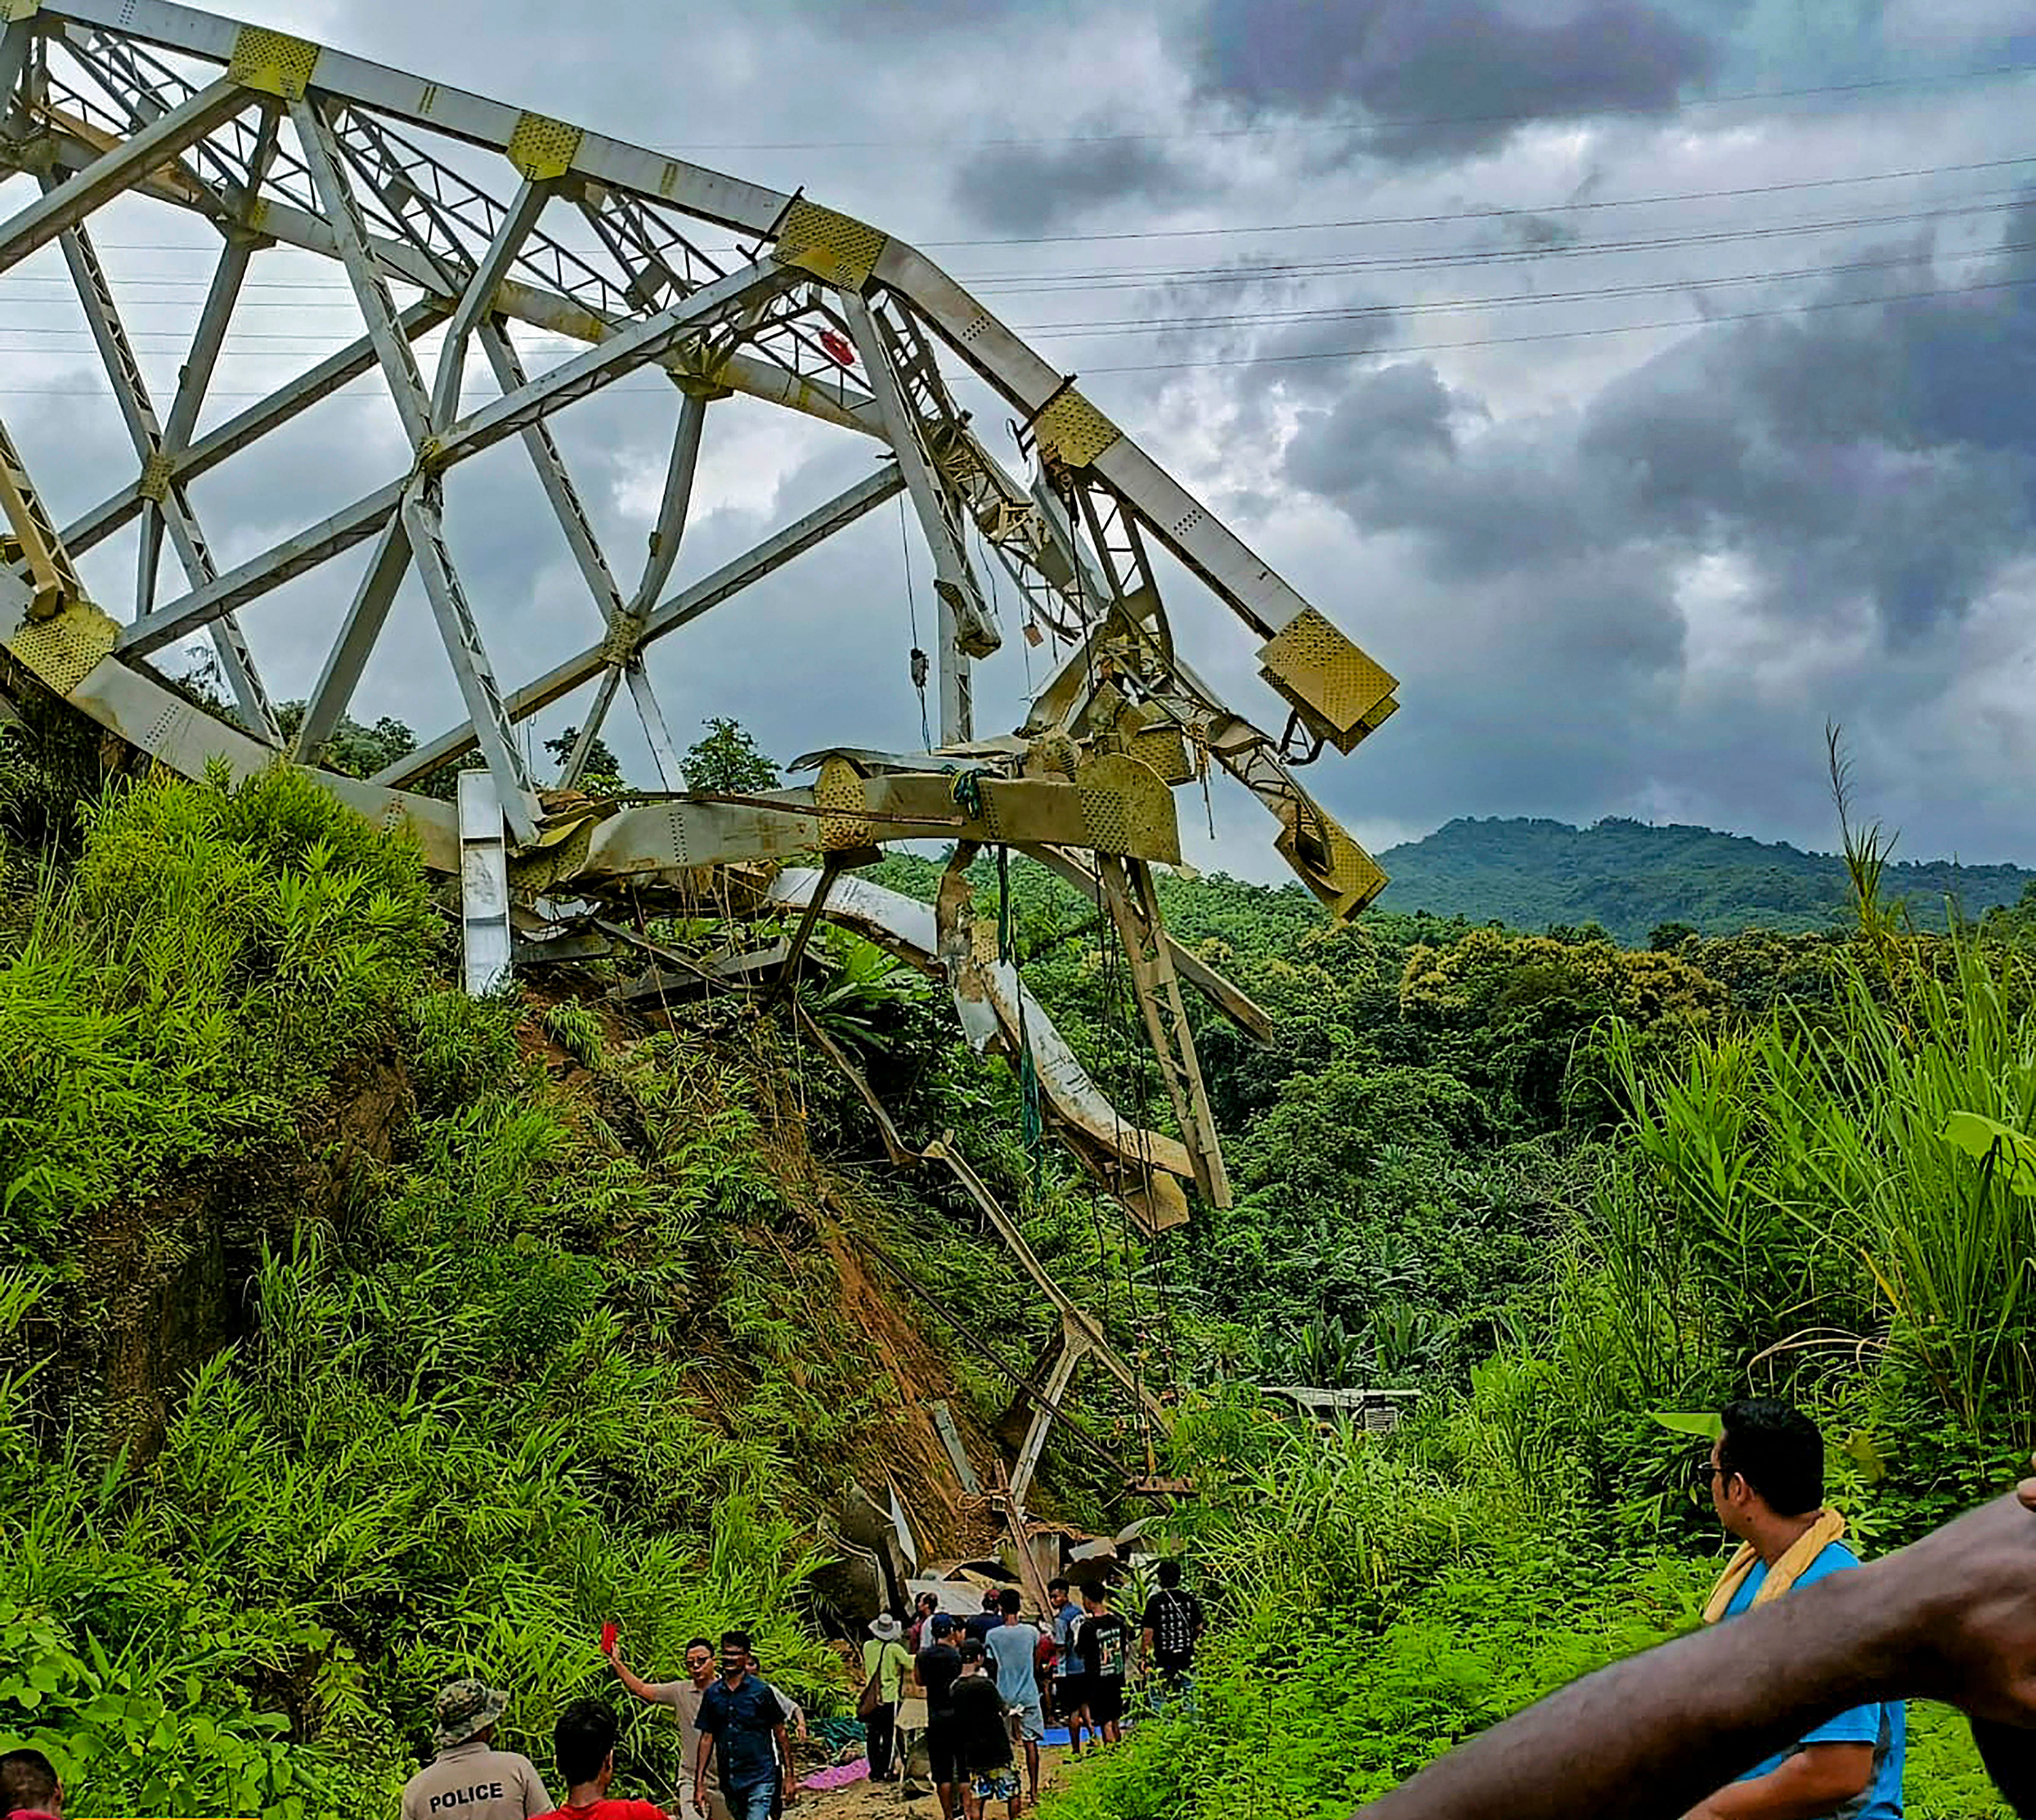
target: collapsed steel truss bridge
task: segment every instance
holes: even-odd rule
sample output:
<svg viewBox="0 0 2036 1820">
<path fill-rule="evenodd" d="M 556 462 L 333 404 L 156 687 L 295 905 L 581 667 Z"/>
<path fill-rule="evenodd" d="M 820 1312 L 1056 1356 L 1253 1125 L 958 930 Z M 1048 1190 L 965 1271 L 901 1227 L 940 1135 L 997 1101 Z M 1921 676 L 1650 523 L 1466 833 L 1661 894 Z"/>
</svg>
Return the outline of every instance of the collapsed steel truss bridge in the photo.
<svg viewBox="0 0 2036 1820">
<path fill-rule="evenodd" d="M 1152 869 L 1181 859 L 1172 791 L 1221 768 L 1271 811 L 1285 862 L 1340 916 L 1371 901 L 1384 875 L 1295 776 L 1329 746 L 1347 753 L 1395 710 L 1395 680 L 1302 598 L 1088 398 L 925 255 L 880 229 L 820 205 L 294 37 L 158 0 L 0 0 L 0 168 L 15 209 L 0 226 L 0 273 L 55 243 L 131 443 L 132 463 L 68 524 L 55 523 L 20 453 L 0 431 L 6 685 L 50 696 L 176 772 L 300 765 L 366 817 L 411 832 L 432 868 L 462 878 L 471 957 L 483 973 L 509 961 L 512 927 L 541 955 L 548 904 L 576 906 L 575 940 L 623 932 L 597 909 L 612 894 L 750 908 L 846 919 L 945 980 L 978 1045 L 1031 1046 L 1057 1129 L 1149 1229 L 1186 1218 L 1185 1181 L 1219 1203 L 1229 1191 L 1183 1006 L 1183 983 L 1253 1029 L 1250 1003 L 1166 935 Z M 839 749 L 810 755 L 811 785 L 741 796 L 688 792 L 644 653 L 901 494 L 918 530 L 937 604 L 938 736 L 931 750 Z M 1096 897 L 1121 937 L 1180 1136 L 1126 1129 L 972 927 L 962 863 L 990 845 L 1028 853 Z M 871 445 L 869 473 L 710 573 L 676 582 L 697 471 L 717 403 L 739 395 L 797 413 Z M 216 561 L 192 500 L 194 484 L 227 463 L 258 466 L 277 432 L 358 386 L 382 388 L 409 449 L 401 470 L 230 568 Z M 445 533 L 445 500 L 471 458 L 513 440 L 523 447 L 593 610 L 544 651 L 509 650 L 464 585 Z M 632 573 L 603 549 L 551 427 L 559 415 L 633 373 L 669 383 L 677 421 L 650 554 Z M 173 391 L 154 397 L 91 228 L 106 205 L 136 198 L 205 223 L 219 249 Z M 331 262 L 353 300 L 353 339 L 230 413 L 209 393 L 251 272 L 274 249 Z M 367 780 L 321 763 L 360 689 L 411 572 L 420 581 L 464 715 Z M 240 621 L 288 582 L 364 544 L 371 547 L 345 608 L 316 629 L 326 652 L 301 717 L 287 737 Z M 1281 726 L 1270 733 L 1229 707 L 1178 651 L 1152 559 L 1162 549 L 1250 629 Z M 1058 665 L 1012 733 L 986 737 L 975 724 L 971 668 L 998 651 L 1003 632 L 971 541 L 1016 585 L 1027 638 L 1050 645 Z M 949 840 L 957 859 L 931 912 L 842 877 L 891 840 Z M 609 801 L 576 787 L 612 708 L 626 693 L 663 790 Z M 534 776 L 518 725 L 571 697 L 579 731 L 556 776 Z M 1017 425 L 1022 476 L 990 454 L 956 398 L 956 383 L 987 387 Z M 74 559 L 134 527 L 132 598 L 94 601 Z M 192 639 L 209 640 L 228 701 L 211 708 L 154 666 Z M 457 803 L 414 787 L 462 765 Z M 490 378 L 484 397 L 467 395 L 477 356 Z"/>
</svg>

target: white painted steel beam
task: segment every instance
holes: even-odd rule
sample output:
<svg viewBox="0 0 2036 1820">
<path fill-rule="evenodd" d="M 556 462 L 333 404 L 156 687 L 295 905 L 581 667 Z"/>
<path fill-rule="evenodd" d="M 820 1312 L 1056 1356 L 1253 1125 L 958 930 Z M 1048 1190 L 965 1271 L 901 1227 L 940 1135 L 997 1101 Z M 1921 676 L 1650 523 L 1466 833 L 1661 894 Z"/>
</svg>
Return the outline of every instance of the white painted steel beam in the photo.
<svg viewBox="0 0 2036 1820">
<path fill-rule="evenodd" d="M 143 176 L 176 158 L 181 153 L 251 104 L 251 96 L 236 83 L 222 80 L 197 93 L 188 101 L 163 115 L 154 124 L 102 155 L 0 226 L 0 271 L 9 270 L 74 225 Z"/>
<path fill-rule="evenodd" d="M 496 791 L 493 777 L 488 771 L 464 771 L 458 778 L 457 796 L 460 838 L 463 979 L 468 994 L 481 997 L 497 989 L 511 974 L 512 949 L 503 806 Z"/>
<path fill-rule="evenodd" d="M 444 541 L 438 483 L 422 478 L 405 489 L 400 508 L 406 535 L 465 704 L 479 750 L 493 778 L 502 813 L 519 842 L 527 845 L 535 840 L 537 806 L 488 652 Z"/>
<path fill-rule="evenodd" d="M 921 425 L 903 394 L 888 344 L 869 305 L 861 296 L 844 293 L 839 300 L 928 546 L 934 555 L 940 742 L 944 746 L 965 744 L 975 737 L 969 659 L 992 653 L 1001 641 L 967 557 L 956 511 L 922 438 Z"/>
<path fill-rule="evenodd" d="M 445 330 L 432 390 L 430 416 L 434 429 L 443 429 L 457 417 L 469 335 L 490 315 L 496 293 L 552 194 L 551 185 L 526 181 L 473 274 Z"/>
<path fill-rule="evenodd" d="M 647 619 L 643 640 L 647 643 L 690 623 L 897 494 L 903 485 L 894 465 L 888 465 L 699 581 L 694 583 L 654 610 Z M 511 694 L 504 703 L 512 719 L 521 719 L 556 701 L 598 675 L 605 662 L 605 644 L 591 646 Z M 375 782 L 395 787 L 415 781 L 471 747 L 475 734 L 470 722 L 439 734 L 407 757 L 375 774 Z"/>
<path fill-rule="evenodd" d="M 306 705 L 292 750 L 300 763 L 316 764 L 347 710 L 411 560 L 408 532 L 400 510 L 391 509 L 384 522 L 380 536 Z"/>
</svg>

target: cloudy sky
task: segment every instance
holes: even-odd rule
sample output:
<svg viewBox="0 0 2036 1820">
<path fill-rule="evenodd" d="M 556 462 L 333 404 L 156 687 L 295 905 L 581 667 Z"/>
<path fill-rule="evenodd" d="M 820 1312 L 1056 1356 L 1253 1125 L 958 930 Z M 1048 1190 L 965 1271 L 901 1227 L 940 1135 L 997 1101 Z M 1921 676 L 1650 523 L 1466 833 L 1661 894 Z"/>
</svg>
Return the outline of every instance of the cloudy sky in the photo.
<svg viewBox="0 0 2036 1820">
<path fill-rule="evenodd" d="M 1363 839 L 1382 847 L 1461 815 L 1639 816 L 1830 846 L 1821 760 L 1825 722 L 1844 724 L 1865 807 L 1903 830 L 1905 856 L 2036 862 L 2026 778 L 2036 757 L 2036 6 L 2026 0 L 767 0 L 717 9 L 615 0 L 580 15 L 533 0 L 270 0 L 264 21 L 844 208 L 925 247 L 1084 387 L 1293 583 L 1402 678 L 1402 714 L 1348 761 L 1325 760 L 1311 781 Z M 832 740 L 907 746 L 918 733 L 905 653 L 930 614 L 928 565 L 891 508 L 654 651 L 651 667 L 676 727 L 732 712 L 780 757 Z M 598 634 L 594 614 L 513 445 L 462 469 L 448 497 L 451 532 L 506 682 L 538 670 Z M 107 491 L 124 444 L 60 287 L 53 252 L 1 279 L 0 406 L 61 515 Z M 714 410 L 681 582 L 868 471 L 869 445 L 740 402 Z M 202 485 L 196 499 L 222 561 L 239 561 L 403 468 L 394 420 L 364 395 Z M 561 421 L 561 437 L 619 568 L 632 570 L 654 514 L 673 406 L 661 387 L 632 384 Z M 354 332 L 331 270 L 280 251 L 263 255 L 218 386 L 228 410 Z M 188 223 L 123 203 L 96 224 L 155 384 L 167 392 L 209 266 Z M 250 610 L 246 627 L 279 695 L 304 693 L 359 563 L 353 558 Z M 458 714 L 421 599 L 406 593 L 360 704 L 431 731 Z M 1170 599 L 1185 648 L 1252 718 L 1278 723 L 1246 629 L 1177 576 Z M 1254 876 L 1280 876 L 1263 812 L 1227 790 L 1191 857 Z M 979 682 L 979 726 L 1015 724 L 1029 678 L 1006 591 L 1007 648 Z M 104 598 L 132 597 L 132 542 L 110 541 L 87 572 Z M 616 746 L 639 772 L 643 749 L 617 709 Z M 978 425 L 1008 455 L 1001 413 Z"/>
</svg>

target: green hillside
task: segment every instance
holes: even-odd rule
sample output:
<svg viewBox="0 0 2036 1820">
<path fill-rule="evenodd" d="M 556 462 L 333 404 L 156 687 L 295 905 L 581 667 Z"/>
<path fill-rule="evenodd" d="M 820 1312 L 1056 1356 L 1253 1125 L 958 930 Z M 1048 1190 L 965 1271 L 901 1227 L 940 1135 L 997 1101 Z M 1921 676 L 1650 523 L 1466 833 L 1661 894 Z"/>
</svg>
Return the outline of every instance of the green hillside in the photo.
<svg viewBox="0 0 2036 1820">
<path fill-rule="evenodd" d="M 1657 924 L 1681 923 L 1706 935 L 1724 935 L 1754 927 L 1789 932 L 1821 930 L 1846 920 L 1849 901 L 1841 858 L 1688 825 L 1650 825 L 1612 817 L 1584 829 L 1547 819 L 1457 818 L 1420 841 L 1399 845 L 1381 856 L 1393 882 L 1381 902 L 1383 908 L 1461 916 L 1475 923 L 1496 920 L 1526 929 L 1596 923 L 1625 943 L 1643 944 Z M 1974 918 L 1990 907 L 2015 904 L 2036 872 L 2011 866 L 1965 866 L 1948 859 L 1891 863 L 1884 885 L 1888 897 L 1904 901 L 1921 927 L 1942 927 L 1947 898 Z"/>
</svg>

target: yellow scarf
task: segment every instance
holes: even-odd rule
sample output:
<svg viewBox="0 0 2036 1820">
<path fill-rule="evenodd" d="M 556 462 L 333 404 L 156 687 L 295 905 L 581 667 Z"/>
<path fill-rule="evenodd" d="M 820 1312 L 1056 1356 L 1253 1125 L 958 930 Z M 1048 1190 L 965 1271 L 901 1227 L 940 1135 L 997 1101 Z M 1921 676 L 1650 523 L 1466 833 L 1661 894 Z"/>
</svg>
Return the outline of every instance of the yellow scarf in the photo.
<svg viewBox="0 0 2036 1820">
<path fill-rule="evenodd" d="M 1830 1543 L 1843 1537 L 1847 1526 L 1841 1512 L 1827 1507 L 1819 1511 L 1812 1525 L 1770 1569 L 1751 1603 L 1755 1608 L 1785 1595 Z M 1702 1622 L 1713 1625 L 1724 1617 L 1731 1602 L 1759 1558 L 1751 1543 L 1743 1543 L 1720 1578 L 1704 1608 Z"/>
</svg>

